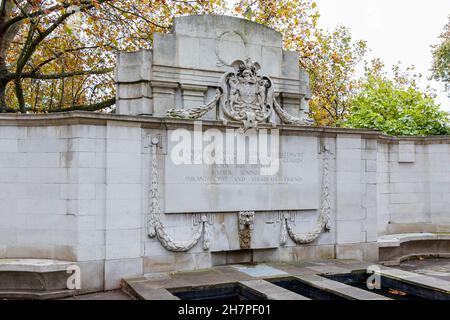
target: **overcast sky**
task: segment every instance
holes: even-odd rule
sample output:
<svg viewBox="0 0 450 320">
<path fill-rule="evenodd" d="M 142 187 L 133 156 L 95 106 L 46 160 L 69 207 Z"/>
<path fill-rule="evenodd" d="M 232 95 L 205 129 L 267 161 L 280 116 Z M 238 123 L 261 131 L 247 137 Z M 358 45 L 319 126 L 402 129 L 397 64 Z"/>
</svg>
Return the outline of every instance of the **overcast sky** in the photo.
<svg viewBox="0 0 450 320">
<path fill-rule="evenodd" d="M 322 28 L 332 29 L 337 26 L 344 25 L 350 29 L 354 38 L 366 40 L 371 51 L 370 57 L 379 57 L 389 67 L 399 61 L 405 66 L 413 64 L 418 72 L 422 73 L 426 79 L 430 74 L 429 70 L 432 60 L 430 45 L 438 43 L 438 37 L 448 20 L 450 13 L 450 0 L 316 0 L 321 16 L 318 23 Z M 443 109 L 450 111 L 450 100 L 444 92 L 441 84 L 425 79 L 421 85 L 429 84 L 438 90 L 438 101 Z"/>
</svg>

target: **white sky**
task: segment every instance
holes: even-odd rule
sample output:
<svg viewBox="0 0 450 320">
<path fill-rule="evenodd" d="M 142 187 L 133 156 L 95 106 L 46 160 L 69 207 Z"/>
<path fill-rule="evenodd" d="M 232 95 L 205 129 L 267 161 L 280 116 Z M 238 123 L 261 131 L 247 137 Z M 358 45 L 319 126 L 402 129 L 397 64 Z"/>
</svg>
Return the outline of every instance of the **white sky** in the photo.
<svg viewBox="0 0 450 320">
<path fill-rule="evenodd" d="M 348 27 L 351 31 L 354 39 L 366 40 L 371 51 L 369 55 L 370 58 L 379 57 L 390 70 L 391 65 L 401 61 L 403 66 L 415 65 L 417 71 L 423 74 L 423 86 L 429 85 L 438 90 L 438 101 L 444 110 L 450 111 L 450 99 L 443 90 L 442 84 L 427 80 L 432 61 L 430 45 L 438 43 L 438 37 L 448 20 L 450 13 L 450 0 L 316 0 L 321 17 L 319 19 L 319 26 L 326 29 L 331 29 L 343 25 Z"/>
</svg>

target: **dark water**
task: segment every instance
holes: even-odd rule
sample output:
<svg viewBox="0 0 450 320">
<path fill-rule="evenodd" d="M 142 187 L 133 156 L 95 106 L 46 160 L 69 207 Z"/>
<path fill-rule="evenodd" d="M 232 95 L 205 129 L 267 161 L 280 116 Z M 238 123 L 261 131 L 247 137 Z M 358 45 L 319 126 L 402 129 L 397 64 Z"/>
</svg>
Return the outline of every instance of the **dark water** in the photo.
<svg viewBox="0 0 450 320">
<path fill-rule="evenodd" d="M 316 288 L 301 281 L 297 279 L 292 278 L 288 279 L 267 280 L 274 284 L 309 298 L 313 300 L 346 300 L 340 296 L 327 291 Z"/>
<path fill-rule="evenodd" d="M 241 285 L 237 283 L 231 284 L 223 284 L 219 285 L 185 289 L 175 289 L 169 290 L 170 292 L 182 300 L 266 300 L 267 298 L 263 295 L 255 291 Z"/>
<path fill-rule="evenodd" d="M 428 288 L 421 287 L 413 284 L 381 276 L 381 288 L 371 290 L 367 287 L 366 282 L 369 274 L 361 272 L 354 273 L 327 275 L 322 275 L 326 278 L 378 294 L 396 300 L 446 300 L 450 299 L 450 295 Z"/>
</svg>

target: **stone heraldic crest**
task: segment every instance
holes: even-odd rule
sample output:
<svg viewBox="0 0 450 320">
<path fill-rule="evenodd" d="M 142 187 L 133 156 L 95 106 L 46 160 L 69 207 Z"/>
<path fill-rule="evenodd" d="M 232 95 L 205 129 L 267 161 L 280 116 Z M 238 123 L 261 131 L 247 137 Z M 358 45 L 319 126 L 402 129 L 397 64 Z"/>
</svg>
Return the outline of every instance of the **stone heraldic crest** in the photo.
<svg viewBox="0 0 450 320">
<path fill-rule="evenodd" d="M 258 75 L 258 71 L 261 69 L 260 64 L 251 60 L 251 57 L 244 60 L 235 60 L 231 65 L 235 70 L 225 73 L 220 80 L 219 87 L 214 98 L 208 104 L 190 109 L 170 109 L 167 113 L 168 117 L 183 119 L 199 119 L 208 112 L 219 105 L 220 107 L 220 119 L 225 122 L 229 120 L 242 121 L 244 131 L 250 128 L 257 128 L 259 123 L 272 122 L 273 117 L 271 117 L 274 112 L 278 115 L 282 123 L 294 125 L 306 125 L 311 124 L 312 120 L 307 117 L 297 118 L 287 113 L 279 104 L 274 97 L 274 86 L 272 80 L 267 76 Z"/>
<path fill-rule="evenodd" d="M 273 112 L 273 101 L 274 87 L 270 78 L 266 76 L 261 76 L 257 74 L 261 67 L 258 62 L 253 62 L 249 57 L 245 61 L 237 60 L 232 63 L 232 67 L 236 70 L 233 72 L 224 73 L 220 82 L 220 87 L 222 91 L 222 97 L 220 101 L 221 118 L 229 118 L 238 121 L 242 121 L 245 129 L 250 128 L 257 127 L 258 123 L 266 122 Z"/>
</svg>

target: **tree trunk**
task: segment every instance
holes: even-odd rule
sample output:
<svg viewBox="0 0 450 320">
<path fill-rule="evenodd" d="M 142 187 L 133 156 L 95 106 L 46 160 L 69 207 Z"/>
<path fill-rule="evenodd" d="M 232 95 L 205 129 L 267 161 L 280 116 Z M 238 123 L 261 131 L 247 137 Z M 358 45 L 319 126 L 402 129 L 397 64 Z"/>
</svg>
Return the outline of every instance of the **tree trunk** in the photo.
<svg viewBox="0 0 450 320">
<path fill-rule="evenodd" d="M 7 108 L 5 96 L 6 96 L 6 88 L 7 82 L 2 80 L 0 80 L 0 113 L 6 112 Z"/>
<path fill-rule="evenodd" d="M 6 103 L 6 87 L 8 82 L 7 77 L 7 71 L 5 57 L 5 51 L 3 46 L 1 46 L 1 40 L 3 39 L 0 39 L 0 113 L 6 112 L 8 107 Z"/>
<path fill-rule="evenodd" d="M 6 30 L 3 30 L 3 26 L 7 15 L 6 8 L 6 0 L 1 0 L 0 13 L 0 30 L 1 28 L 0 35 L 0 113 L 6 112 L 7 108 L 5 96 L 6 94 L 6 88 L 7 82 L 4 78 L 7 72 L 5 59 L 6 55 L 6 46 L 5 42 Z"/>
<path fill-rule="evenodd" d="M 4 48 L 0 45 L 0 113 L 6 112 L 9 109 L 6 103 L 6 88 L 9 81 L 7 77 L 8 74 L 6 66 L 5 57 L 5 52 Z"/>
</svg>

